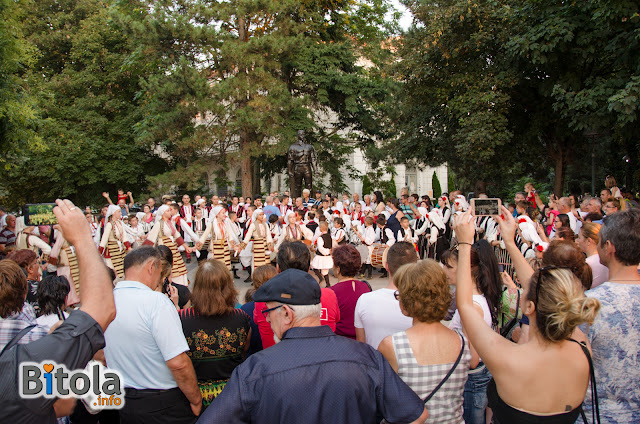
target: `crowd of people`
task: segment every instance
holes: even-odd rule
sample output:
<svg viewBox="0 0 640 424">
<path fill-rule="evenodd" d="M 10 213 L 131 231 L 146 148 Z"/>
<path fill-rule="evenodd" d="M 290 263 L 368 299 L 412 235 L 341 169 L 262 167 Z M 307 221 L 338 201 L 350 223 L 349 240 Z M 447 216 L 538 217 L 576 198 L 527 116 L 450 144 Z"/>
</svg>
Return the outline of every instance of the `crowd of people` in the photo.
<svg viewBox="0 0 640 424">
<path fill-rule="evenodd" d="M 614 423 L 640 422 L 640 270 L 640 209 L 633 198 L 627 200 L 609 176 L 600 197 L 552 196 L 545 204 L 531 183 L 491 216 L 476 216 L 469 197 L 489 198 L 484 192 L 466 196 L 458 190 L 433 199 L 402 190 L 399 197 L 384 198 L 382 193 L 333 195 L 305 190 L 299 199 L 275 192 L 253 198 L 191 196 L 151 198 L 140 208 L 130 192 L 119 191 L 115 205 L 107 192 L 99 215 L 60 199 L 54 211 L 58 225 L 27 227 L 23 217 L 0 212 L 0 361 L 7 372 L 2 373 L 1 421 L 80 423 L 306 422 L 569 423 L 578 419 Z M 125 405 L 119 410 L 102 410 L 72 398 L 21 399 L 17 366 L 24 361 L 53 361 L 70 369 L 83 369 L 93 359 L 123 375 Z M 373 291 L 370 282 L 376 267 L 387 282 L 384 288 Z M 252 284 L 241 304 L 234 279 Z M 197 260 L 195 275 L 189 282 L 188 264 Z"/>
</svg>

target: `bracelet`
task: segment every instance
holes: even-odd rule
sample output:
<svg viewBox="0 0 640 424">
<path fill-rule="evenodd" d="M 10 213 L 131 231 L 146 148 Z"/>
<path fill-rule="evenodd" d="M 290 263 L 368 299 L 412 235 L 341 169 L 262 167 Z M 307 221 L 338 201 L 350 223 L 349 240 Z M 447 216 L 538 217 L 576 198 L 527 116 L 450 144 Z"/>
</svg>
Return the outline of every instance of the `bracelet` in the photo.
<svg viewBox="0 0 640 424">
<path fill-rule="evenodd" d="M 465 244 L 471 246 L 472 246 L 472 243 L 464 242 L 458 242 L 458 245 Z"/>
</svg>

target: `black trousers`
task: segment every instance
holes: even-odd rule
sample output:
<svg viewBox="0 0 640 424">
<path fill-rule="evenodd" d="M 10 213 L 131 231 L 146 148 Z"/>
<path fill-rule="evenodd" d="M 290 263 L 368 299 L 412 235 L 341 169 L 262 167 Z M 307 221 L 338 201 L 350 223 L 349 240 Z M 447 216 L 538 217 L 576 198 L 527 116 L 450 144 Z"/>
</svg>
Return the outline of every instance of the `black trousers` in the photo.
<svg viewBox="0 0 640 424">
<path fill-rule="evenodd" d="M 298 197 L 302 197 L 302 189 L 304 188 L 312 190 L 312 173 L 311 166 L 305 165 L 297 165 L 294 170 L 293 174 L 293 178 L 290 182 L 291 190 L 291 195 L 295 204 L 295 199 Z"/>
<path fill-rule="evenodd" d="M 162 424 L 166 423 L 185 424 L 191 424 L 196 422 L 197 418 L 192 412 L 189 401 L 179 388 L 164 390 L 156 390 L 150 389 L 140 390 L 129 388 L 125 388 L 125 404 L 122 410 L 120 410 L 120 422 L 123 424 L 135 424 L 139 423 L 152 424 Z"/>
</svg>

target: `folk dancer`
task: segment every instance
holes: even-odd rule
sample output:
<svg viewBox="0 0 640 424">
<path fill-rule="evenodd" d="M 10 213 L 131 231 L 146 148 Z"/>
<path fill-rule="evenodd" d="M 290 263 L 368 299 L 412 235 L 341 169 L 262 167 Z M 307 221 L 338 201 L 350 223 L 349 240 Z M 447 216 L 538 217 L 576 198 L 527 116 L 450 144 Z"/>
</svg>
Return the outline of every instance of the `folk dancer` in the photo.
<svg viewBox="0 0 640 424">
<path fill-rule="evenodd" d="M 69 305 L 76 304 L 80 302 L 79 272 L 79 268 L 75 249 L 64 237 L 61 231 L 56 231 L 56 239 L 51 251 L 50 258 L 50 262 L 54 263 L 57 267 L 57 275 L 66 277 L 69 283 L 70 289 L 67 301 Z"/>
<path fill-rule="evenodd" d="M 232 272 L 231 261 L 231 251 L 235 252 L 239 244 L 239 242 L 230 222 L 227 218 L 227 210 L 221 206 L 215 206 L 211 211 L 212 218 L 204 232 L 196 244 L 196 248 L 199 249 L 204 245 L 210 235 L 209 251 L 208 258 L 216 259 L 224 263 L 228 270 Z"/>
<path fill-rule="evenodd" d="M 123 263 L 126 252 L 131 249 L 131 243 L 127 240 L 124 225 L 121 220 L 121 208 L 115 205 L 109 205 L 105 218 L 105 224 L 104 229 L 98 249 L 100 253 L 103 257 L 106 265 L 115 271 L 117 277 L 123 278 L 124 274 Z"/>
<path fill-rule="evenodd" d="M 373 267 L 371 264 L 371 256 L 373 249 L 373 245 L 375 241 L 376 233 L 374 227 L 374 220 L 371 216 L 365 218 L 364 223 L 364 228 L 358 230 L 357 234 L 362 244 L 366 250 L 364 257 L 363 256 L 364 250 L 358 249 L 361 251 L 362 267 L 361 274 L 367 278 L 372 278 Z"/>
<path fill-rule="evenodd" d="M 296 214 L 290 211 L 287 216 L 287 225 L 282 228 L 274 249 L 276 252 L 283 242 L 289 242 L 306 240 L 310 243 L 313 238 L 313 233 L 301 221 L 300 223 L 296 222 Z"/>
<path fill-rule="evenodd" d="M 190 204 L 190 196 L 185 194 L 182 198 L 182 206 L 179 207 L 179 212 L 180 216 L 185 223 L 191 229 L 193 218 L 195 215 L 194 206 Z M 194 242 L 198 239 L 193 239 L 189 233 L 184 231 L 180 226 L 176 228 L 178 228 L 181 233 L 184 240 L 189 247 L 193 241 Z M 191 257 L 190 253 L 186 253 L 187 263 L 191 263 Z"/>
<path fill-rule="evenodd" d="M 265 215 L 261 209 L 256 209 L 252 216 L 252 222 L 248 228 L 241 247 L 244 248 L 251 242 L 253 243 L 252 250 L 252 268 L 254 269 L 261 266 L 270 264 L 270 258 L 269 251 L 273 251 L 273 240 L 267 224 L 265 221 Z"/>
<path fill-rule="evenodd" d="M 173 255 L 173 265 L 171 271 L 171 279 L 174 283 L 188 286 L 187 269 L 181 255 L 178 250 L 178 246 L 184 246 L 185 250 L 190 253 L 196 250 L 185 245 L 184 239 L 181 236 L 172 220 L 173 212 L 171 207 L 167 205 L 162 205 L 156 213 L 156 223 L 144 242 L 145 245 L 155 246 L 164 245 L 170 249 Z"/>
<path fill-rule="evenodd" d="M 333 260 L 331 254 L 334 241 L 328 230 L 329 228 L 327 221 L 322 221 L 319 225 L 319 229 L 321 234 L 316 241 L 316 254 L 311 262 L 311 266 L 319 280 L 319 285 L 324 281 L 327 287 L 331 287 L 329 276 L 329 270 L 333 268 Z"/>
</svg>

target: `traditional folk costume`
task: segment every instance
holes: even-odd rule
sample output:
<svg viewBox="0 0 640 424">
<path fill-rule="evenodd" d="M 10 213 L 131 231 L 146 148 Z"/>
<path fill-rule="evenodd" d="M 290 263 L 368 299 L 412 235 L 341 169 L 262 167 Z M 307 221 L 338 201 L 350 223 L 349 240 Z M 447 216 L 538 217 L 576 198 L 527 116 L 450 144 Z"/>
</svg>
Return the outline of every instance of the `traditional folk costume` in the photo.
<svg viewBox="0 0 640 424">
<path fill-rule="evenodd" d="M 358 231 L 358 233 L 362 235 L 361 245 L 356 247 L 360 253 L 361 257 L 362 269 L 362 273 L 366 275 L 367 279 L 372 277 L 373 268 L 371 264 L 371 256 L 373 251 L 376 234 L 375 230 L 373 225 L 369 225 Z"/>
<path fill-rule="evenodd" d="M 75 250 L 62 235 L 62 233 L 56 233 L 56 240 L 52 249 L 50 257 L 50 260 L 57 265 L 57 275 L 66 277 L 69 283 L 70 289 L 68 300 L 70 304 L 80 303 L 79 267 Z"/>
<path fill-rule="evenodd" d="M 209 252 L 208 257 L 219 260 L 224 263 L 228 270 L 232 272 L 231 261 L 231 252 L 239 242 L 238 238 L 231 225 L 231 221 L 227 218 L 222 222 L 218 220 L 217 215 L 225 208 L 218 206 L 211 210 L 212 219 L 204 232 L 200 237 L 199 242 L 203 244 L 210 238 L 209 247 Z"/>
<path fill-rule="evenodd" d="M 50 245 L 44 241 L 37 235 L 32 234 L 29 232 L 25 231 L 28 227 L 25 226 L 24 217 L 18 217 L 16 220 L 15 232 L 16 236 L 15 244 L 17 249 L 29 249 L 36 253 L 39 258 L 39 262 L 49 262 L 49 258 L 52 249 Z"/>
<path fill-rule="evenodd" d="M 197 236 L 200 241 L 207 227 L 207 220 L 204 216 L 200 219 L 195 219 L 193 222 L 193 229 Z M 207 253 L 209 250 L 209 245 L 211 238 L 211 234 L 209 234 L 203 244 L 200 250 L 200 255 L 198 258 L 198 263 L 207 259 Z"/>
<path fill-rule="evenodd" d="M 252 261 L 252 269 L 254 269 L 261 266 L 270 264 L 270 257 L 268 249 L 272 247 L 273 241 L 267 223 L 257 221 L 257 216 L 264 212 L 258 208 L 253 214 L 250 226 L 248 228 L 243 242 L 243 246 L 247 246 L 249 242 L 253 242 L 252 251 L 253 256 Z"/>
<path fill-rule="evenodd" d="M 140 247 L 143 242 L 142 238 L 146 233 L 145 229 L 139 221 L 138 224 L 135 228 L 129 225 L 124 225 L 124 229 L 126 234 L 127 239 L 133 247 Z"/>
<path fill-rule="evenodd" d="M 163 205 L 158 210 L 156 216 L 156 223 L 143 244 L 153 246 L 163 245 L 167 246 L 171 251 L 173 255 L 173 261 L 171 277 L 173 282 L 177 284 L 188 285 L 187 272 L 186 266 L 178 249 L 178 247 L 186 244 L 178 231 L 172 219 L 165 221 L 162 217 L 163 213 L 168 210 L 169 206 Z"/>
<path fill-rule="evenodd" d="M 179 215 L 184 224 L 191 229 L 193 218 L 195 215 L 195 209 L 194 205 L 189 204 L 180 206 L 179 211 Z M 198 238 L 194 237 L 196 233 L 185 231 L 184 227 L 181 223 L 176 222 L 176 225 L 182 236 L 186 244 L 189 245 L 189 243 L 196 242 Z M 191 258 L 190 253 L 186 252 L 187 262 L 190 262 Z"/>
<path fill-rule="evenodd" d="M 320 282 L 324 280 L 327 287 L 330 287 L 329 274 L 328 276 L 329 270 L 333 268 L 333 260 L 331 256 L 334 241 L 331 235 L 327 232 L 320 235 L 316 242 L 316 254 L 311 263 L 311 267 L 318 277 Z"/>
<path fill-rule="evenodd" d="M 124 272 L 123 263 L 126 250 L 131 249 L 131 243 L 127 240 L 123 222 L 120 220 L 114 221 L 110 219 L 114 212 L 120 208 L 114 205 L 109 205 L 105 219 L 106 221 L 100 243 L 98 248 L 100 253 L 103 257 L 106 265 L 115 271 L 117 277 L 124 278 Z"/>
<path fill-rule="evenodd" d="M 414 245 L 418 253 L 417 242 L 418 238 L 413 229 L 410 227 L 406 229 L 402 227 L 398 230 L 396 237 L 396 242 L 407 242 Z"/>
<path fill-rule="evenodd" d="M 305 225 L 296 223 L 292 225 L 290 224 L 283 226 L 281 230 L 275 246 L 275 250 L 277 251 L 283 242 L 290 242 L 308 240 L 308 244 L 310 245 L 312 241 L 313 237 L 313 233 Z"/>
<path fill-rule="evenodd" d="M 331 236 L 335 243 L 341 245 L 347 244 L 348 242 L 347 234 L 343 228 L 335 228 L 335 225 L 331 230 Z"/>
</svg>

